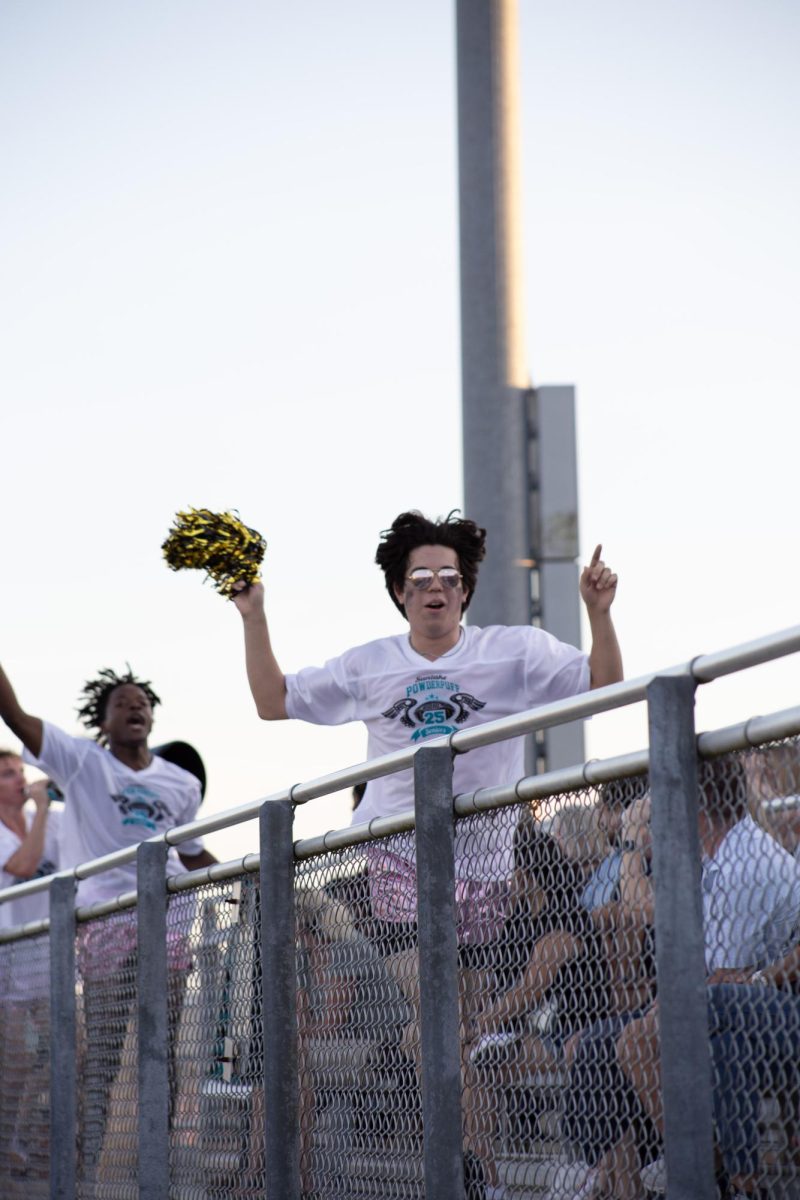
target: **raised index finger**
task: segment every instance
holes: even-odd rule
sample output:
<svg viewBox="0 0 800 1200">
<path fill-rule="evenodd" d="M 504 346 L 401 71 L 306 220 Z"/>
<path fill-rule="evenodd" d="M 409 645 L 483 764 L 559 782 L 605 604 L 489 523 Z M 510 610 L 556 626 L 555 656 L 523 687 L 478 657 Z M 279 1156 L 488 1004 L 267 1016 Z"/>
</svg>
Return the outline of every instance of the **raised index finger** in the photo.
<svg viewBox="0 0 800 1200">
<path fill-rule="evenodd" d="M 598 544 L 595 549 L 590 563 L 590 569 L 597 565 L 600 560 L 602 549 L 602 544 Z"/>
</svg>

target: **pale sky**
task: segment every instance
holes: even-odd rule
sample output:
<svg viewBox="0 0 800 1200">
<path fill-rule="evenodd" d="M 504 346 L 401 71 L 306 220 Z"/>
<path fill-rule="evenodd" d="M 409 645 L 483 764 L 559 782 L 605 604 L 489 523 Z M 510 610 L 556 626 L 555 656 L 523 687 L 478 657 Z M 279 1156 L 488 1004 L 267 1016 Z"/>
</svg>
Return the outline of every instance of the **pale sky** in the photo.
<svg viewBox="0 0 800 1200">
<path fill-rule="evenodd" d="M 287 672 L 403 627 L 372 561 L 379 533 L 405 507 L 442 515 L 461 503 L 454 5 L 448 0 L 187 3 L 4 0 L 0 8 L 0 393 L 3 402 L 2 659 L 24 706 L 74 732 L 77 691 L 99 667 L 132 665 L 163 696 L 154 739 L 186 738 L 200 749 L 210 774 L 206 811 L 220 810 L 363 758 L 367 738 L 360 726 L 320 729 L 258 721 L 245 684 L 239 615 L 193 573 L 171 574 L 159 554 L 174 513 L 188 505 L 236 509 L 268 538 L 265 581 L 276 652 Z M 621 578 L 615 614 L 629 677 L 797 624 L 796 487 L 800 361 L 797 351 L 800 183 L 796 129 L 800 100 L 800 8 L 787 1 L 521 0 L 524 266 L 528 355 L 533 382 L 577 385 L 582 553 L 599 541 Z M 795 659 L 712 684 L 698 698 L 698 726 L 710 728 L 797 703 Z M 641 748 L 647 739 L 639 710 L 593 720 L 587 748 L 594 757 Z M 346 824 L 343 798 L 302 810 L 298 834 Z M 221 859 L 255 850 L 253 827 L 208 839 Z"/>
</svg>

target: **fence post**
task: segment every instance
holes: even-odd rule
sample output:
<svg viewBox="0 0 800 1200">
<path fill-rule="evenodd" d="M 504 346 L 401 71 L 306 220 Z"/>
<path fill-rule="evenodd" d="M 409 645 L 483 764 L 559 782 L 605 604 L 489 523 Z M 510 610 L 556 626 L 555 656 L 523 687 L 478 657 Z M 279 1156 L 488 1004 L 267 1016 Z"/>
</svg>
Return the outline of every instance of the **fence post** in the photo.
<svg viewBox="0 0 800 1200">
<path fill-rule="evenodd" d="M 76 1200 L 77 1066 L 75 950 L 75 878 L 70 875 L 55 875 L 50 886 L 49 933 L 50 965 L 50 1195 L 53 1200 Z"/>
<path fill-rule="evenodd" d="M 694 681 L 689 677 L 656 677 L 647 688 L 650 754 L 651 819 L 662 1090 L 665 1133 L 665 1157 L 669 1200 L 715 1200 L 717 1193 L 714 1179 L 712 1078 L 708 1031 L 698 812 L 697 754 L 694 721 Z"/>
<path fill-rule="evenodd" d="M 438 1200 L 464 1200 L 464 1178 L 462 1136 L 458 963 L 455 905 L 454 860 L 453 765 L 450 747 L 421 747 L 414 760 L 421 1030 L 425 1194 Z"/>
<path fill-rule="evenodd" d="M 138 1054 L 138 1187 L 141 1200 L 169 1200 L 169 1074 L 168 989 L 166 940 L 166 913 L 167 909 L 166 870 L 168 847 L 163 840 L 140 843 L 137 852 L 137 948 Z"/>
<path fill-rule="evenodd" d="M 295 937 L 293 807 L 290 801 L 264 802 L 260 811 L 260 923 L 262 1011 L 264 1057 L 265 1161 L 268 1198 L 272 1200 L 300 1200 L 298 1067 L 297 1054 L 297 979 Z"/>
</svg>

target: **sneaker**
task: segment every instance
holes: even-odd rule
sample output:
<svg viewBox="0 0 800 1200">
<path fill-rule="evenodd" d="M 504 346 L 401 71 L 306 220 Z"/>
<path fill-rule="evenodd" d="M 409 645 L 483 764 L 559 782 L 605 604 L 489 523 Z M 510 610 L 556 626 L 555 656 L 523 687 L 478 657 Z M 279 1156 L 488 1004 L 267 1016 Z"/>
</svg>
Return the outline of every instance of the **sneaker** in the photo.
<svg viewBox="0 0 800 1200">
<path fill-rule="evenodd" d="M 665 1160 L 663 1155 L 643 1167 L 640 1173 L 641 1181 L 646 1190 L 658 1194 L 665 1194 L 667 1189 Z"/>
<path fill-rule="evenodd" d="M 487 1032 L 479 1037 L 470 1051 L 470 1062 L 476 1066 L 483 1066 L 492 1063 L 498 1063 L 507 1057 L 511 1050 L 520 1040 L 520 1033 L 512 1030 L 502 1030 L 494 1032 Z"/>
</svg>

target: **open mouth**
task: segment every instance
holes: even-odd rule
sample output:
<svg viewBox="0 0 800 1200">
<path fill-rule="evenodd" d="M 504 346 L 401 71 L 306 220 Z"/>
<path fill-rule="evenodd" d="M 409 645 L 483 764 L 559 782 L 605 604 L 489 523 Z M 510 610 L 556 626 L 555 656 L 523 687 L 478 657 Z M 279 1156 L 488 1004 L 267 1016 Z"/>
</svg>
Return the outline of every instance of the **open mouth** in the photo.
<svg viewBox="0 0 800 1200">
<path fill-rule="evenodd" d="M 145 724 L 145 718 L 139 714 L 134 714 L 128 718 L 127 722 L 129 726 L 143 728 Z"/>
</svg>

